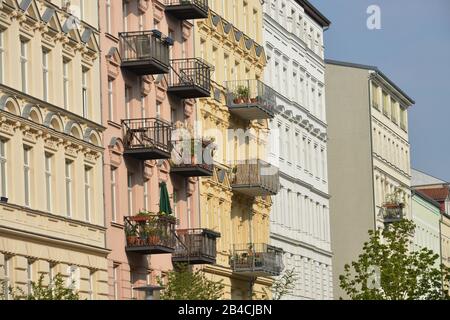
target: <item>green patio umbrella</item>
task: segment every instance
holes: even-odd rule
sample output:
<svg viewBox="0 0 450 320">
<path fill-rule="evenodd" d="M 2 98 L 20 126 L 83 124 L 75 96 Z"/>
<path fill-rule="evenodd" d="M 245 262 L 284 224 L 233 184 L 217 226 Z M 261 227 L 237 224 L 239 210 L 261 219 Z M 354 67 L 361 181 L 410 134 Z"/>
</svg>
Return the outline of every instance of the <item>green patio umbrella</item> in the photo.
<svg viewBox="0 0 450 320">
<path fill-rule="evenodd" d="M 171 214 L 172 214 L 172 210 L 170 204 L 169 194 L 167 188 L 167 186 L 165 182 L 161 182 L 160 185 L 160 213 Z"/>
</svg>

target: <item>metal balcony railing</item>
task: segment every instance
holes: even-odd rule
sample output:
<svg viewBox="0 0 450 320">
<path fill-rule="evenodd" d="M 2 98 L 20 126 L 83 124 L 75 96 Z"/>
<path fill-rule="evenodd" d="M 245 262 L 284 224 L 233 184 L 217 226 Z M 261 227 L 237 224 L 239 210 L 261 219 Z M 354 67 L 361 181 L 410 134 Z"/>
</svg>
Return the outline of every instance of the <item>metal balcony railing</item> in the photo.
<svg viewBox="0 0 450 320">
<path fill-rule="evenodd" d="M 231 113 L 243 119 L 248 120 L 265 119 L 274 117 L 274 111 L 276 104 L 276 98 L 275 91 L 259 80 L 240 80 L 236 81 L 229 81 L 225 82 L 226 92 L 226 100 L 230 113 Z"/>
<path fill-rule="evenodd" d="M 126 251 L 144 254 L 160 254 L 171 253 L 175 250 L 176 242 L 175 228 L 177 220 L 174 217 L 160 214 L 140 214 L 136 216 L 128 217 L 124 217 L 126 237 Z"/>
<path fill-rule="evenodd" d="M 122 124 L 125 150 L 124 154 L 129 155 L 141 160 L 162 159 L 169 159 L 171 154 L 171 134 L 172 128 L 171 124 L 162 120 L 154 118 L 147 118 L 143 119 L 130 119 L 122 120 Z"/>
<path fill-rule="evenodd" d="M 191 58 L 187 59 L 175 59 L 171 60 L 171 69 L 169 78 L 168 91 L 183 99 L 192 98 L 209 97 L 211 90 L 211 66 L 199 58 Z"/>
<path fill-rule="evenodd" d="M 284 268 L 283 259 L 283 250 L 266 244 L 237 244 L 233 246 L 232 255 L 230 259 L 230 263 L 231 267 L 234 272 L 256 277 L 259 276 L 276 276 L 280 275 Z"/>
<path fill-rule="evenodd" d="M 232 182 L 231 182 L 233 190 L 239 192 L 252 196 L 257 196 L 276 195 L 279 191 L 280 187 L 279 176 L 279 169 L 264 161 L 254 159 L 256 160 L 248 160 L 238 164 L 234 167 L 232 175 Z"/>
<path fill-rule="evenodd" d="M 177 263 L 198 264 L 214 264 L 216 261 L 217 252 L 216 247 L 216 239 L 220 237 L 220 233 L 215 232 L 207 229 L 188 229 L 186 230 L 177 230 L 177 234 L 179 241 L 172 256 L 172 261 Z"/>
<path fill-rule="evenodd" d="M 403 203 L 390 203 L 388 202 L 383 204 L 383 210 L 382 215 L 383 213 L 383 219 L 385 224 L 389 224 L 402 221 L 404 218 L 404 207 L 405 207 Z"/>
<path fill-rule="evenodd" d="M 209 9 L 208 0 L 165 0 L 166 7 L 165 11 L 171 14 L 179 19 L 200 19 L 207 18 Z"/>
<path fill-rule="evenodd" d="M 127 68 L 139 75 L 159 74 L 168 73 L 170 65 L 169 56 L 169 47 L 174 44 L 171 38 L 163 36 L 161 32 L 157 30 L 152 30 L 150 31 L 124 32 L 119 34 L 120 42 L 120 50 L 123 68 Z"/>
<path fill-rule="evenodd" d="M 214 164 L 213 155 L 214 147 L 211 141 L 203 139 L 188 139 L 173 142 L 172 158 L 171 165 L 171 172 L 190 177 L 203 176 L 213 176 Z"/>
</svg>

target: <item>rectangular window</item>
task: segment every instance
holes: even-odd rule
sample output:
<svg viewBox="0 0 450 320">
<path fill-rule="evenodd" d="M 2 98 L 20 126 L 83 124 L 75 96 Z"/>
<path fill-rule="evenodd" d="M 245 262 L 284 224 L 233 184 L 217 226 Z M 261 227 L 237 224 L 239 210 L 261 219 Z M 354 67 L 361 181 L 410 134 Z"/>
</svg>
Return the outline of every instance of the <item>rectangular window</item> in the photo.
<svg viewBox="0 0 450 320">
<path fill-rule="evenodd" d="M 24 172 L 24 203 L 26 207 L 30 207 L 31 205 L 31 152 L 31 148 L 27 146 L 24 146 L 23 150 L 24 160 L 24 168 L 23 166 Z"/>
<path fill-rule="evenodd" d="M 147 180 L 145 181 L 144 182 L 144 208 L 147 212 L 149 209 L 149 196 L 148 189 L 149 181 Z"/>
<path fill-rule="evenodd" d="M 49 52 L 47 49 L 43 49 L 42 52 L 42 65 L 43 85 L 43 99 L 44 101 L 48 101 L 48 97 L 49 75 L 48 64 L 49 56 Z"/>
<path fill-rule="evenodd" d="M 142 119 L 146 119 L 146 115 L 145 102 L 145 96 L 141 95 L 140 103 L 141 105 L 141 115 Z"/>
<path fill-rule="evenodd" d="M 114 121 L 114 84 L 113 80 L 108 80 L 108 104 L 109 116 L 109 120 Z"/>
<path fill-rule="evenodd" d="M 67 217 L 71 218 L 72 216 L 72 182 L 73 184 L 72 176 L 72 172 L 73 162 L 68 160 L 66 160 L 65 167 L 65 177 L 66 197 L 66 211 Z"/>
<path fill-rule="evenodd" d="M 130 87 L 126 86 L 125 89 L 125 108 L 126 118 L 129 119 L 131 118 L 130 101 Z"/>
<path fill-rule="evenodd" d="M 33 262 L 32 260 L 28 260 L 27 263 L 27 294 L 30 295 L 32 294 L 32 290 L 33 274 Z"/>
<path fill-rule="evenodd" d="M 114 264 L 113 269 L 113 290 L 114 300 L 118 300 L 119 298 L 119 282 L 118 278 L 119 274 L 119 269 L 120 265 L 116 264 Z"/>
<path fill-rule="evenodd" d="M 107 33 L 111 33 L 111 0 L 106 0 L 106 23 Z"/>
<path fill-rule="evenodd" d="M 53 211 L 52 210 L 52 154 L 46 153 L 45 154 L 45 178 L 46 198 L 46 210 L 49 212 Z"/>
<path fill-rule="evenodd" d="M 6 141 L 2 140 L 0 140 L 0 196 L 8 197 L 7 196 L 7 145 Z"/>
<path fill-rule="evenodd" d="M 123 3 L 123 32 L 127 32 L 128 30 L 128 5 L 127 1 L 129 0 L 124 0 Z"/>
<path fill-rule="evenodd" d="M 85 217 L 87 222 L 91 222 L 92 202 L 92 185 L 91 187 L 92 179 L 92 168 L 88 166 L 85 166 L 84 175 L 84 179 L 85 199 Z"/>
<path fill-rule="evenodd" d="M 83 113 L 83 117 L 88 118 L 89 116 L 89 103 L 88 88 L 89 82 L 88 84 L 89 78 L 89 69 L 83 68 L 82 71 L 82 103 Z"/>
<path fill-rule="evenodd" d="M 156 118 L 159 119 L 161 118 L 161 104 L 162 103 L 158 102 L 156 104 Z"/>
<path fill-rule="evenodd" d="M 384 115 L 388 116 L 389 114 L 389 104 L 390 100 L 389 97 L 386 92 L 383 91 L 382 93 L 383 99 L 383 111 Z"/>
<path fill-rule="evenodd" d="M 3 78 L 4 80 L 4 51 L 5 53 L 4 44 L 4 31 L 2 30 L 0 30 L 0 83 L 2 83 L 4 82 Z"/>
<path fill-rule="evenodd" d="M 8 289 L 11 285 L 11 267 L 10 269 L 11 262 L 11 258 L 7 257 L 9 256 L 4 255 L 4 276 L 3 281 L 4 279 L 3 288 L 4 296 L 5 300 L 9 300 L 10 298 L 9 290 Z"/>
<path fill-rule="evenodd" d="M 111 182 L 111 211 L 112 221 L 115 222 L 117 221 L 117 214 L 116 209 L 117 211 L 116 197 L 117 193 L 116 176 L 117 169 L 113 167 L 111 167 L 111 178 L 110 176 Z"/>
<path fill-rule="evenodd" d="M 91 270 L 89 272 L 88 286 L 88 290 L 89 300 L 94 300 L 95 298 L 95 272 Z"/>
<path fill-rule="evenodd" d="M 68 60 L 63 60 L 63 85 L 64 105 L 64 109 L 69 109 L 69 105 L 70 97 L 69 95 L 70 85 L 69 81 L 70 77 L 69 71 L 70 69 L 70 61 Z"/>
<path fill-rule="evenodd" d="M 393 122 L 397 124 L 398 122 L 397 109 L 398 105 L 395 100 L 391 99 L 391 119 Z"/>
<path fill-rule="evenodd" d="M 130 217 L 133 213 L 133 175 L 130 173 L 128 173 L 127 178 L 127 186 L 128 204 L 128 210 Z"/>
<path fill-rule="evenodd" d="M 144 31 L 145 29 L 145 13 L 140 11 L 139 14 L 139 31 Z"/>
<path fill-rule="evenodd" d="M 22 90 L 24 93 L 28 93 L 28 42 L 24 40 L 20 40 L 20 54 L 21 72 L 21 76 Z"/>
</svg>

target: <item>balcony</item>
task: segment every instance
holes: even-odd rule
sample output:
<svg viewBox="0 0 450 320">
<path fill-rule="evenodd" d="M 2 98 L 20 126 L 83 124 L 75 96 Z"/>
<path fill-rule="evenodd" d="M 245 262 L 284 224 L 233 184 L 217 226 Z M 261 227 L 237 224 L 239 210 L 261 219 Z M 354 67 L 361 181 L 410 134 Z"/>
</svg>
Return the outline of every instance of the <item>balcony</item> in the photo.
<svg viewBox="0 0 450 320">
<path fill-rule="evenodd" d="M 177 96 L 183 99 L 210 97 L 211 75 L 211 67 L 201 59 L 195 58 L 189 59 L 177 59 L 171 60 L 171 68 L 168 87 L 168 92 Z"/>
<path fill-rule="evenodd" d="M 175 232 L 176 220 L 173 216 L 169 216 L 160 214 L 152 214 L 143 213 L 132 217 L 125 217 L 126 245 L 126 251 L 132 253 L 137 253 L 145 255 L 156 254 L 169 254 L 174 252 L 176 245 L 176 239 Z"/>
<path fill-rule="evenodd" d="M 243 244 L 239 245 L 234 245 L 232 255 L 230 259 L 230 265 L 233 271 L 233 272 L 252 277 L 276 276 L 280 275 L 284 268 L 283 261 L 283 250 L 266 244 Z"/>
<path fill-rule="evenodd" d="M 383 204 L 383 208 L 382 212 L 383 216 L 383 221 L 385 225 L 394 223 L 402 221 L 404 217 L 403 208 L 404 210 L 404 205 L 403 203 L 391 202 L 387 202 Z"/>
<path fill-rule="evenodd" d="M 226 102 L 229 109 L 230 113 L 245 120 L 269 119 L 274 117 L 274 109 L 276 105 L 275 96 L 275 91 L 273 90 L 262 82 L 258 80 L 242 80 L 240 81 L 229 81 L 225 83 L 226 89 Z"/>
<path fill-rule="evenodd" d="M 153 118 L 148 118 L 144 119 L 132 119 L 122 120 L 122 124 L 125 150 L 123 155 L 127 155 L 139 160 L 169 159 L 171 155 L 171 134 L 172 126 L 167 122 Z"/>
<path fill-rule="evenodd" d="M 166 0 L 166 6 L 165 11 L 171 14 L 178 19 L 182 20 L 193 19 L 203 19 L 208 17 L 208 12 L 209 8 L 208 4 L 208 0 Z"/>
<path fill-rule="evenodd" d="M 186 177 L 209 177 L 213 175 L 214 166 L 213 155 L 213 146 L 210 140 L 196 139 L 188 139 L 174 142 L 174 147 L 172 153 L 171 172 Z"/>
<path fill-rule="evenodd" d="M 161 74 L 168 73 L 170 68 L 169 53 L 169 47 L 173 44 L 173 40 L 171 38 L 165 37 L 157 30 L 150 31 L 128 32 L 119 34 L 120 42 L 120 50 L 122 63 L 121 67 L 131 71 L 140 76 L 144 75 Z"/>
<path fill-rule="evenodd" d="M 172 262 L 177 263 L 185 263 L 190 265 L 199 264 L 215 264 L 217 252 L 216 249 L 216 239 L 220 237 L 220 233 L 205 229 L 191 229 L 187 230 L 177 230 L 179 242 L 172 257 Z"/>
<path fill-rule="evenodd" d="M 259 196 L 276 195 L 279 191 L 280 187 L 279 178 L 279 169 L 266 162 L 261 160 L 248 160 L 244 162 L 236 165 L 233 170 L 231 184 L 234 191 L 251 196 Z"/>
</svg>

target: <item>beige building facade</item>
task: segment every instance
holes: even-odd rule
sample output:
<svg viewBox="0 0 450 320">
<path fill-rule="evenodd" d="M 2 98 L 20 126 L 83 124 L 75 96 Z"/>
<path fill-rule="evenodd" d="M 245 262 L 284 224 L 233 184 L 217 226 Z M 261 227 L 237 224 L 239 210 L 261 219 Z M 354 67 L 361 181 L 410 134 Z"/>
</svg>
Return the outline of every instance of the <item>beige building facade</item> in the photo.
<svg viewBox="0 0 450 320">
<path fill-rule="evenodd" d="M 72 0 L 73 8 L 63 7 L 61 1 L 18 1 L 8 0 L 1 3 L 0 10 L 0 148 L 1 159 L 0 182 L 1 187 L 0 220 L 0 277 L 9 286 L 21 287 L 26 293 L 31 291 L 30 284 L 44 274 L 46 283 L 59 272 L 66 278 L 69 285 L 73 282 L 82 299 L 107 299 L 107 268 L 103 203 L 102 163 L 103 159 L 102 136 L 103 128 L 100 124 L 98 21 L 97 1 L 84 1 L 80 15 L 80 3 Z M 75 19 L 71 12 L 82 19 Z"/>
<path fill-rule="evenodd" d="M 390 196 L 396 194 L 403 208 L 403 215 L 411 219 L 411 177 L 407 114 L 409 108 L 415 102 L 410 98 L 376 67 L 335 61 L 326 60 L 327 108 L 327 116 L 329 128 L 328 157 L 329 174 L 331 222 L 331 240 L 333 256 L 333 278 L 335 298 L 341 297 L 343 293 L 339 285 L 339 276 L 343 273 L 344 265 L 355 260 L 360 253 L 364 243 L 368 238 L 368 231 L 384 226 L 384 207 Z"/>
</svg>

